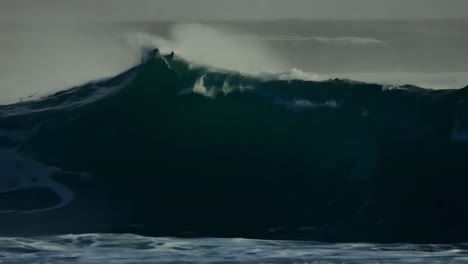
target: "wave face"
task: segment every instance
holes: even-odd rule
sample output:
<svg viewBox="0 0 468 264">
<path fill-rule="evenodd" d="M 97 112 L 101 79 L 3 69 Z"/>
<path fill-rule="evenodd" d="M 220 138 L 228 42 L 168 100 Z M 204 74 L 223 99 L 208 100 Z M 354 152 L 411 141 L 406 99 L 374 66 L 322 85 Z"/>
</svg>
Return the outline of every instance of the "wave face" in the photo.
<svg viewBox="0 0 468 264">
<path fill-rule="evenodd" d="M 467 167 L 468 153 L 467 88 L 456 90 L 429 90 L 411 86 L 393 87 L 339 80 L 318 82 L 297 80 L 276 80 L 190 65 L 180 58 L 169 61 L 162 57 L 152 59 L 113 78 L 63 91 L 39 100 L 0 107 L 0 235 L 39 235 L 81 233 L 128 232 L 142 235 L 173 236 L 205 236 L 317 240 L 321 241 L 432 242 L 454 242 L 468 239 L 468 191 Z"/>
</svg>

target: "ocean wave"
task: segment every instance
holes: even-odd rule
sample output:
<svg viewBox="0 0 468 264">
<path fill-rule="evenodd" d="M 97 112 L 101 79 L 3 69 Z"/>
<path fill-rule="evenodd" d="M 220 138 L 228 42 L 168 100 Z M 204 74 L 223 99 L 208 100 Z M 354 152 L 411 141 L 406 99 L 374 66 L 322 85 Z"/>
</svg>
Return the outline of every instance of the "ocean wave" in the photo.
<svg viewBox="0 0 468 264">
<path fill-rule="evenodd" d="M 468 185 L 466 164 L 468 153 L 464 139 L 467 89 L 434 90 L 411 86 L 388 86 L 336 79 L 318 81 L 285 78 L 280 75 L 262 76 L 195 64 L 176 55 L 173 59 L 157 56 L 113 78 L 97 81 L 40 99 L 0 107 L 0 193 L 3 197 L 0 207 L 0 235 L 25 235 L 100 232 L 134 233 L 146 235 L 186 236 L 192 234 L 207 236 L 318 240 L 322 241 L 439 242 L 467 240 L 468 230 L 465 225 L 468 205 L 465 189 Z"/>
</svg>

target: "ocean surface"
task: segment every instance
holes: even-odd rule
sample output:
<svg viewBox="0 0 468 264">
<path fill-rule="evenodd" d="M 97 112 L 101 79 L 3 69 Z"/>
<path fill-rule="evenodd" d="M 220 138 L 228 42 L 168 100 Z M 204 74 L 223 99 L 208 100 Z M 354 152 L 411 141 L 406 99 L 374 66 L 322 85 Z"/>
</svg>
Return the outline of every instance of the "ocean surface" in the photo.
<svg viewBox="0 0 468 264">
<path fill-rule="evenodd" d="M 468 62 L 464 59 L 468 53 L 468 22 L 461 20 L 444 21 L 400 21 L 346 22 L 292 21 L 229 23 L 138 23 L 86 25 L 68 25 L 66 29 L 49 26 L 39 34 L 28 25 L 2 25 L 2 53 L 10 46 L 24 51 L 24 55 L 6 55 L 6 62 L 0 66 L 0 141 L 0 263 L 467 263 L 468 217 L 467 169 L 468 153 Z M 23 39 L 35 40 L 24 46 L 12 45 Z M 109 47 L 103 58 L 95 48 Z M 156 57 L 148 52 L 157 47 L 162 51 Z M 29 50 L 32 43 L 37 45 L 36 53 Z M 116 46 L 111 36 L 120 36 Z"/>
<path fill-rule="evenodd" d="M 0 263 L 42 264 L 49 263 L 57 264 L 80 263 L 86 264 L 105 263 L 133 264 L 160 263 L 257 263 L 338 264 L 375 264 L 379 263 L 392 264 L 396 263 L 437 264 L 443 263 L 460 264 L 468 262 L 468 245 L 426 245 L 400 244 L 382 245 L 365 243 L 357 244 L 331 244 L 312 242 L 236 239 L 204 238 L 193 239 L 159 238 L 144 237 L 125 234 L 120 235 L 104 234 L 90 234 L 88 235 L 70 235 L 36 238 L 18 238 L 0 239 L 1 252 Z"/>
</svg>

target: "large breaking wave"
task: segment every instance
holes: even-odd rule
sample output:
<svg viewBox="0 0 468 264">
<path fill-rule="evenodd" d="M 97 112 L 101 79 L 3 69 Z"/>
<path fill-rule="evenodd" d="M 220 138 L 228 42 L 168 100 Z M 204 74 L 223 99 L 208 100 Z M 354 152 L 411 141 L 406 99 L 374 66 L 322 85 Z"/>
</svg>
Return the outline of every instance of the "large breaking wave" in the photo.
<svg viewBox="0 0 468 264">
<path fill-rule="evenodd" d="M 201 236 L 302 239 L 333 241 L 402 241 L 425 242 L 461 241 L 468 239 L 467 167 L 468 153 L 467 88 L 454 90 L 432 90 L 411 86 L 386 86 L 335 79 L 324 81 L 299 80 L 284 76 L 249 75 L 191 64 L 179 56 L 171 60 L 158 56 L 113 78 L 87 84 L 37 100 L 0 107 L 0 235 L 34 235 L 97 232 L 128 232 L 146 235 Z"/>
</svg>

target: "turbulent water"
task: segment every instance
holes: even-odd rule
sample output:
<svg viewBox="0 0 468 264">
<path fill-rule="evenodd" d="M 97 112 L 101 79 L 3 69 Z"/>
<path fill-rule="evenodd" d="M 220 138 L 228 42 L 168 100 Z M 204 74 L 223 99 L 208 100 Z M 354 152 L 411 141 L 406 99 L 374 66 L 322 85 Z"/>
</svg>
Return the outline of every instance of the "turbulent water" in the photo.
<svg viewBox="0 0 468 264">
<path fill-rule="evenodd" d="M 388 245 L 368 244 L 329 244 L 313 242 L 273 241 L 239 239 L 195 239 L 153 238 L 130 235 L 114 235 L 92 234 L 90 235 L 67 235 L 37 239 L 21 238 L 0 239 L 0 263 L 19 263 L 23 264 L 50 263 L 56 264 L 73 263 L 93 264 L 98 263 L 200 263 L 268 263 L 327 264 L 375 264 L 379 263 L 392 264 L 397 263 L 438 264 L 442 263 L 459 264 L 468 262 L 468 245 L 419 245 L 397 244 Z"/>
<path fill-rule="evenodd" d="M 249 74 L 193 63 L 194 59 L 176 55 L 173 59 L 163 56 L 153 57 L 114 77 L 93 82 L 35 100 L 0 106 L 0 236 L 0 263 L 354 263 L 467 263 L 465 242 L 468 238 L 468 199 L 467 188 L 468 133 L 467 106 L 468 88 L 435 90 L 409 85 L 381 85 L 341 79 L 317 80 L 296 69 L 278 74 L 262 73 Z M 332 41 L 363 41 L 349 38 Z"/>
</svg>

